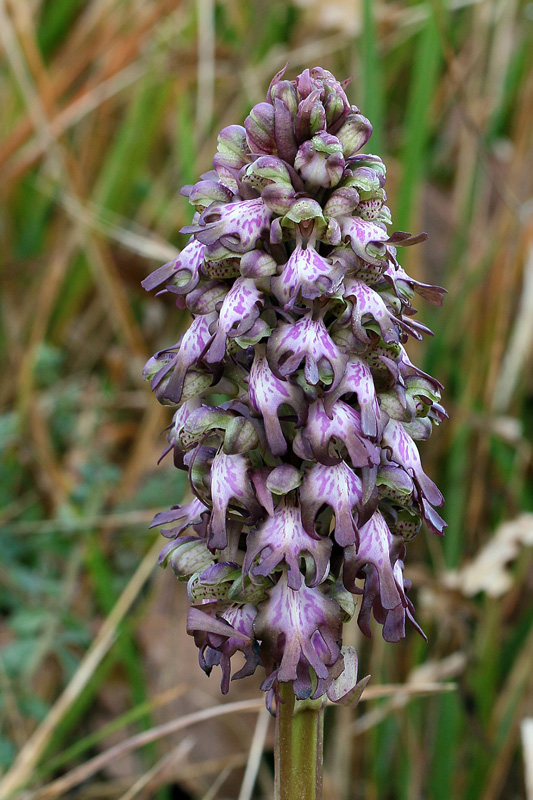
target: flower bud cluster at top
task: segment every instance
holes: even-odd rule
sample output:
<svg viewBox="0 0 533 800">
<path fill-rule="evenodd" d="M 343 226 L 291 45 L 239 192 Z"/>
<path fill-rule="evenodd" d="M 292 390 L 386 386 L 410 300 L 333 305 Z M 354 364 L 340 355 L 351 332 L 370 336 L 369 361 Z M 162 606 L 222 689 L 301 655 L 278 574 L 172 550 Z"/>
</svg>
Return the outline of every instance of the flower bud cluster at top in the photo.
<svg viewBox="0 0 533 800">
<path fill-rule="evenodd" d="M 371 124 L 347 99 L 344 85 L 325 69 L 314 68 L 289 81 L 279 72 L 270 85 L 266 101 L 253 107 L 243 126 L 231 125 L 220 132 L 213 170 L 183 190 L 196 210 L 192 225 L 182 230 L 192 237 L 177 259 L 155 271 L 142 283 L 147 291 L 158 287 L 175 297 L 177 307 L 191 311 L 193 322 L 177 344 L 154 355 L 143 371 L 161 403 L 177 407 L 167 438 L 178 468 L 187 470 L 194 500 L 158 515 L 154 521 L 169 540 L 159 559 L 187 583 L 191 605 L 187 626 L 200 650 L 200 664 L 208 674 L 216 664 L 222 667 L 222 692 L 228 692 L 232 657 L 239 650 L 245 663 L 233 678 L 249 675 L 261 664 L 269 703 L 280 682 L 292 681 L 297 698 L 321 697 L 347 703 L 361 691 L 354 648 L 342 647 L 342 624 L 355 614 L 355 595 L 361 595 L 357 621 L 363 633 L 370 635 L 370 614 L 383 626 L 384 639 L 395 642 L 405 635 L 405 618 L 415 624 L 403 574 L 405 546 L 425 521 L 430 530 L 441 535 L 445 524 L 434 508 L 443 504 L 442 494 L 423 470 L 415 440 L 426 439 L 445 413 L 439 404 L 441 384 L 412 364 L 403 346 L 409 335 L 419 339 L 428 329 L 414 318 L 413 293 L 440 305 L 444 290 L 412 280 L 396 261 L 396 247 L 414 244 L 426 237 L 386 231 L 391 221 L 386 202 L 384 165 L 378 156 L 359 152 L 371 136 Z"/>
</svg>

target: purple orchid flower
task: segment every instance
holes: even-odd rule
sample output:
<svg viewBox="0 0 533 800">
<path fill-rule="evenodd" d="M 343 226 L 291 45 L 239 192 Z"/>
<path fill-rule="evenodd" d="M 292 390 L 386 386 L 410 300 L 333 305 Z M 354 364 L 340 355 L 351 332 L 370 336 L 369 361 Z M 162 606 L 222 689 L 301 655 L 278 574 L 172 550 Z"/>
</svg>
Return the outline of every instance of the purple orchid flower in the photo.
<svg viewBox="0 0 533 800">
<path fill-rule="evenodd" d="M 417 535 L 422 523 L 439 536 L 446 525 L 435 509 L 443 504 L 442 494 L 423 470 L 417 446 L 447 416 L 440 403 L 441 385 L 411 362 L 403 345 L 409 336 L 420 338 L 430 331 L 415 318 L 414 295 L 440 305 L 444 289 L 411 279 L 397 262 L 397 248 L 416 244 L 426 237 L 398 231 L 389 235 L 390 216 L 385 189 L 386 169 L 379 156 L 360 152 L 372 133 L 371 123 L 348 101 L 344 84 L 318 66 L 289 81 L 281 70 L 272 80 L 265 101 L 253 107 L 243 125 L 230 125 L 220 132 L 212 170 L 183 190 L 195 211 L 193 223 L 182 230 L 192 237 L 179 256 L 143 281 L 143 287 L 176 295 L 175 304 L 193 315 L 192 324 L 176 345 L 158 352 L 143 371 L 160 401 L 176 407 L 166 438 L 177 468 L 187 471 L 193 500 L 157 515 L 153 522 L 169 540 L 160 556 L 187 585 L 191 604 L 187 627 L 198 645 L 200 666 L 209 674 L 214 666 L 222 667 L 222 692 L 228 692 L 232 657 L 240 651 L 246 663 L 232 678 L 245 677 L 261 666 L 267 673 L 262 685 L 270 709 L 282 683 L 291 682 L 296 698 L 327 698 L 338 703 L 356 703 L 368 678 L 359 681 L 355 649 L 342 647 L 342 625 L 356 613 L 354 596 L 361 595 L 358 623 L 364 634 L 370 636 L 372 615 L 388 642 L 403 638 L 407 620 L 418 629 L 403 570 L 407 543 Z"/>
<path fill-rule="evenodd" d="M 333 389 L 342 379 L 348 356 L 341 352 L 331 338 L 321 318 L 315 320 L 308 314 L 295 324 L 281 323 L 270 337 L 267 346 L 267 356 L 273 372 L 280 377 L 286 377 L 295 371 L 303 359 L 305 361 L 304 372 L 306 381 L 310 384 L 316 384 L 320 381 L 330 384 Z"/>
<path fill-rule="evenodd" d="M 339 605 L 318 588 L 310 588 L 303 582 L 297 591 L 289 587 L 287 573 L 283 572 L 264 603 L 260 604 L 259 611 L 254 623 L 254 631 L 273 664 L 278 681 L 296 681 L 299 677 L 299 666 L 303 667 L 305 673 L 311 666 L 318 678 L 325 680 L 330 677 L 330 669 L 340 657 L 340 645 L 341 614 Z"/>
<path fill-rule="evenodd" d="M 243 572 L 253 575 L 267 576 L 272 573 L 281 561 L 285 562 L 287 570 L 287 581 L 290 589 L 300 590 L 304 577 L 300 568 L 300 561 L 305 553 L 309 554 L 312 565 L 310 573 L 305 575 L 307 585 L 313 587 L 323 582 L 329 570 L 329 559 L 332 543 L 328 537 L 318 541 L 307 533 L 302 523 L 300 508 L 289 503 L 281 503 L 276 509 L 274 515 L 266 520 L 263 524 L 249 534 L 247 549 L 243 565 Z M 258 564 L 254 563 L 258 557 Z"/>
<path fill-rule="evenodd" d="M 333 295 L 338 290 L 343 278 L 343 270 L 338 266 L 333 265 L 326 259 L 318 254 L 314 247 L 308 244 L 305 248 L 300 243 L 292 253 L 280 276 L 272 279 L 271 284 L 272 290 L 277 299 L 282 303 L 285 310 L 291 310 L 296 302 L 299 294 L 303 298 L 312 300 L 323 295 Z"/>
<path fill-rule="evenodd" d="M 287 445 L 281 427 L 278 415 L 278 411 L 281 405 L 290 405 L 296 413 L 299 425 L 304 424 L 307 414 L 307 406 L 305 402 L 304 392 L 300 386 L 287 380 L 280 380 L 271 370 L 263 348 L 257 346 L 254 359 L 249 375 L 249 398 L 252 408 L 262 415 L 269 447 L 274 456 L 281 456 L 287 451 Z"/>
</svg>

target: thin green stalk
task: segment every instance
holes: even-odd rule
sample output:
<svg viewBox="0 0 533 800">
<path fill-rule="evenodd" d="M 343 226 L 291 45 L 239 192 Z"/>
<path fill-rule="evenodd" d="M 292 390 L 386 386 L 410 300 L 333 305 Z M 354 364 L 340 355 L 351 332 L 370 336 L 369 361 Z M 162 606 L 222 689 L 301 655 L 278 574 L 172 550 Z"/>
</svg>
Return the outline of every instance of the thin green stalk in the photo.
<svg viewBox="0 0 533 800">
<path fill-rule="evenodd" d="M 280 688 L 280 700 L 278 704 L 276 718 L 275 769 L 275 800 L 322 800 L 323 743 L 324 706 L 321 699 L 314 701 L 295 701 L 292 683 L 281 683 Z"/>
</svg>

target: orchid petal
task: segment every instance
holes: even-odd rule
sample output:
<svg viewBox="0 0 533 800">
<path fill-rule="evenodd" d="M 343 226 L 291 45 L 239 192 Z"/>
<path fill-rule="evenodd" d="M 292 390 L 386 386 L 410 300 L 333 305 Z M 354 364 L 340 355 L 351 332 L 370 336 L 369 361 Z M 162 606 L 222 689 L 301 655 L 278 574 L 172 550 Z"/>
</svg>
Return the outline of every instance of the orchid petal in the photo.
<svg viewBox="0 0 533 800">
<path fill-rule="evenodd" d="M 289 587 L 286 574 L 282 573 L 278 582 L 271 590 L 268 600 L 261 604 L 254 625 L 255 634 L 270 654 L 273 660 L 280 664 L 276 677 L 281 682 L 295 680 L 298 676 L 298 668 L 301 663 L 304 668 L 312 667 L 319 678 L 329 678 L 329 669 L 341 656 L 339 644 L 341 628 L 341 613 L 338 604 L 326 595 L 318 588 L 309 588 L 304 582 L 297 591 Z M 318 633 L 318 640 L 313 637 Z"/>
<path fill-rule="evenodd" d="M 382 418 L 371 371 L 367 363 L 360 357 L 352 355 L 347 365 L 341 381 L 335 389 L 331 389 L 324 395 L 324 405 L 326 412 L 330 415 L 335 404 L 339 398 L 348 393 L 356 393 L 361 415 L 361 430 L 367 436 L 374 438 L 380 433 Z"/>
<path fill-rule="evenodd" d="M 273 374 L 263 350 L 257 347 L 249 378 L 249 397 L 251 406 L 263 416 L 267 440 L 273 455 L 278 456 L 282 455 L 286 452 L 287 447 L 278 416 L 279 406 L 286 404 L 290 406 L 295 410 L 298 420 L 298 426 L 304 424 L 306 417 L 306 406 L 303 389 L 287 380 L 281 380 Z"/>
<path fill-rule="evenodd" d="M 219 241 L 226 248 L 235 253 L 244 253 L 254 248 L 258 239 L 267 232 L 272 213 L 260 197 L 248 200 L 221 206 L 211 206 L 203 212 L 195 229 L 196 239 L 206 245 L 212 245 Z"/>
<path fill-rule="evenodd" d="M 221 361 L 225 355 L 226 343 L 226 338 L 236 338 L 246 333 L 254 324 L 259 316 L 263 295 L 257 288 L 253 279 L 239 277 L 234 283 L 232 287 L 225 297 L 220 310 L 214 339 L 207 353 L 206 358 L 206 363 L 216 363 Z"/>
<path fill-rule="evenodd" d="M 382 443 L 384 447 L 389 448 L 391 455 L 391 460 L 404 468 L 409 475 L 413 477 L 423 497 L 432 505 L 441 506 L 444 501 L 443 496 L 433 481 L 424 473 L 418 450 L 414 442 L 405 429 L 401 422 L 390 419 L 384 430 Z"/>
<path fill-rule="evenodd" d="M 222 452 L 218 452 L 213 460 L 211 468 L 211 494 L 213 509 L 209 527 L 209 544 L 210 548 L 223 549 L 227 544 L 226 520 L 228 509 L 232 500 L 238 502 L 248 516 L 252 518 L 260 513 L 260 507 L 255 496 L 248 473 L 250 466 L 249 461 L 242 454 L 227 455 Z"/>
<path fill-rule="evenodd" d="M 316 536 L 314 528 L 315 518 L 321 506 L 325 503 L 333 509 L 335 516 L 335 527 L 333 535 L 337 543 L 343 547 L 355 544 L 358 538 L 357 525 L 352 513 L 362 501 L 362 488 L 361 481 L 348 466 L 344 461 L 332 466 L 326 466 L 322 464 L 315 465 L 305 476 L 300 490 L 300 496 L 302 508 L 302 519 L 305 530 L 312 536 Z"/>
<path fill-rule="evenodd" d="M 303 247 L 300 243 L 295 249 L 286 263 L 280 276 L 272 279 L 271 284 L 272 290 L 278 299 L 284 306 L 285 310 L 291 310 L 300 292 L 303 298 L 314 299 L 324 294 L 334 293 L 338 289 L 343 277 L 343 271 L 339 265 L 334 266 L 321 256 L 317 252 L 312 246 Z"/>
<path fill-rule="evenodd" d="M 322 582 L 329 569 L 329 557 L 331 550 L 331 540 L 324 538 L 319 541 L 310 537 L 303 527 L 299 508 L 286 503 L 275 508 L 274 516 L 269 518 L 247 537 L 246 555 L 243 564 L 243 572 L 253 575 L 267 576 L 273 573 L 277 566 L 284 560 L 287 567 L 287 579 L 289 588 L 299 590 L 304 578 L 300 569 L 300 560 L 306 552 L 310 554 L 314 567 L 306 577 L 308 586 L 315 586 Z M 255 560 L 259 557 L 259 562 L 254 565 Z"/>
<path fill-rule="evenodd" d="M 394 576 L 391 560 L 391 552 L 394 542 L 392 535 L 383 516 L 380 511 L 376 511 L 367 523 L 359 528 L 359 547 L 346 548 L 343 577 L 345 585 L 350 591 L 356 590 L 355 581 L 358 574 L 366 565 L 371 564 L 376 569 L 378 576 L 380 601 L 385 609 L 394 609 L 402 602 Z"/>
<path fill-rule="evenodd" d="M 366 343 L 370 341 L 363 325 L 363 319 L 370 316 L 379 326 L 382 337 L 386 343 L 397 342 L 399 338 L 398 327 L 398 321 L 388 309 L 380 295 L 364 282 L 355 278 L 351 278 L 345 281 L 344 297 L 353 299 L 353 306 L 351 316 L 352 329 L 355 335 L 361 342 Z"/>
<path fill-rule="evenodd" d="M 185 294 L 193 290 L 199 281 L 201 268 L 204 262 L 204 245 L 195 239 L 191 239 L 176 259 L 157 269 L 140 283 L 147 292 L 164 283 L 172 292 L 178 294 Z"/>
<path fill-rule="evenodd" d="M 216 318 L 216 313 L 197 316 L 180 341 L 178 352 L 152 378 L 151 386 L 154 391 L 165 376 L 172 370 L 172 374 L 164 392 L 164 397 L 177 404 L 181 399 L 185 377 L 189 368 L 198 363 L 211 339 L 210 326 Z"/>
<path fill-rule="evenodd" d="M 267 347 L 267 356 L 273 372 L 281 377 L 286 377 L 295 371 L 303 359 L 305 360 L 304 372 L 307 382 L 314 385 L 321 381 L 330 383 L 333 389 L 341 380 L 348 357 L 340 351 L 331 338 L 321 318 L 314 321 L 311 315 L 307 315 L 293 325 L 285 323 L 279 324 L 269 339 Z"/>
<path fill-rule="evenodd" d="M 319 398 L 316 402 L 311 405 L 306 425 L 295 439 L 294 450 L 299 454 L 299 444 L 300 439 L 307 441 L 315 458 L 322 464 L 329 466 L 336 464 L 343 459 L 334 452 L 343 443 L 347 450 L 353 467 L 364 467 L 379 463 L 380 457 L 380 452 L 377 446 L 364 437 L 361 427 L 361 416 L 357 411 L 342 401 L 338 401 L 333 407 L 331 419 L 326 413 L 323 399 Z M 305 450 L 301 457 L 306 459 Z"/>
</svg>

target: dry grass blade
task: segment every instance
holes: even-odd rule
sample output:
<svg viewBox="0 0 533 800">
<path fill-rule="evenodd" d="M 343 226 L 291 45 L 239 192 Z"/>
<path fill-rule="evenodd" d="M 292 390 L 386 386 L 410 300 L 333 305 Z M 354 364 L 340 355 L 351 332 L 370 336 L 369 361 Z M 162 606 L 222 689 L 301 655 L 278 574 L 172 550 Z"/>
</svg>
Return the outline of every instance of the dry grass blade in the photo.
<svg viewBox="0 0 533 800">
<path fill-rule="evenodd" d="M 177 747 L 157 761 L 155 765 L 139 778 L 135 782 L 120 798 L 120 800 L 132 800 L 146 795 L 147 790 L 152 794 L 154 787 L 154 778 L 163 776 L 161 774 L 171 765 L 175 767 L 183 762 L 194 746 L 194 740 L 189 737 L 182 741 Z"/>
<path fill-rule="evenodd" d="M 71 157 L 67 149 L 58 145 L 51 131 L 48 115 L 52 94 L 48 77 L 34 42 L 26 34 L 21 40 L 26 44 L 31 41 L 26 53 L 28 63 L 37 74 L 30 74 L 24 60 L 17 34 L 5 9 L 5 0 L 0 1 L 0 35 L 14 73 L 18 81 L 36 130 L 52 160 L 53 166 L 57 174 L 62 176 L 70 194 L 80 201 L 84 194 L 83 178 L 76 160 Z M 124 287 L 120 280 L 111 255 L 102 244 L 92 236 L 89 228 L 82 226 L 88 257 L 95 279 L 95 283 L 102 293 L 103 300 L 108 306 L 112 320 L 119 334 L 125 339 L 133 353 L 141 356 L 145 355 L 144 341 L 132 314 Z M 32 83 L 34 76 L 36 83 Z"/>
<path fill-rule="evenodd" d="M 212 785 L 202 798 L 202 800 L 214 800 L 219 790 L 225 782 L 231 773 L 233 768 L 229 765 L 223 769 L 216 779 Z"/>
<path fill-rule="evenodd" d="M 57 727 L 64 718 L 91 678 L 94 672 L 112 645 L 115 637 L 118 625 L 126 615 L 149 577 L 153 571 L 160 545 L 158 540 L 148 552 L 142 561 L 105 622 L 70 682 L 43 721 L 29 739 L 19 754 L 12 767 L 0 781 L 0 800 L 6 800 L 14 792 L 28 783 Z"/>
<path fill-rule="evenodd" d="M 149 509 L 103 515 L 88 515 L 78 518 L 74 517 L 66 519 L 56 519 L 33 521 L 16 521 L 10 524 L 10 531 L 18 536 L 22 535 L 43 534 L 59 532 L 63 534 L 79 532 L 95 528 L 104 530 L 143 525 L 150 523 L 155 515 L 161 509 Z"/>
<path fill-rule="evenodd" d="M 252 741 L 248 760 L 239 795 L 238 800 L 251 800 L 252 795 L 264 748 L 266 738 L 270 721 L 270 715 L 266 708 L 260 711 L 258 716 Z"/>
<path fill-rule="evenodd" d="M 264 702 L 262 698 L 225 704 L 214 708 L 210 708 L 195 712 L 138 734 L 107 750 L 76 768 L 57 780 L 33 793 L 27 800 L 51 800 L 60 796 L 86 780 L 99 771 L 125 754 L 198 723 L 229 714 L 255 712 L 262 708 Z"/>
<path fill-rule="evenodd" d="M 493 395 L 492 406 L 495 413 L 501 414 L 506 412 L 513 397 L 518 381 L 526 366 L 533 346 L 533 246 L 530 246 L 524 267 L 523 290 L 520 296 L 520 302 L 515 318 L 512 332 L 506 352 L 503 358 L 500 372 Z"/>
</svg>

